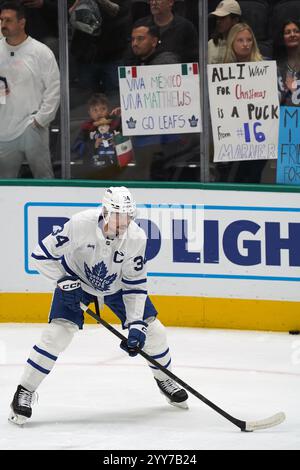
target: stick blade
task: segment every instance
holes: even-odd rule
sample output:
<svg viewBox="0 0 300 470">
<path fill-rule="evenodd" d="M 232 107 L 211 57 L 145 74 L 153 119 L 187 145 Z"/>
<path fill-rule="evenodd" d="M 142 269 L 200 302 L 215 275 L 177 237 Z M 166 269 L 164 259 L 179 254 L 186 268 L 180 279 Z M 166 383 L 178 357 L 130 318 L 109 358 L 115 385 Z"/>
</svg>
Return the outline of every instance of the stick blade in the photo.
<svg viewBox="0 0 300 470">
<path fill-rule="evenodd" d="M 254 431 L 262 429 L 267 429 L 271 427 L 276 426 L 280 424 L 284 421 L 286 417 L 284 413 L 280 412 L 276 414 L 262 420 L 252 421 L 246 422 L 245 431 Z"/>
</svg>

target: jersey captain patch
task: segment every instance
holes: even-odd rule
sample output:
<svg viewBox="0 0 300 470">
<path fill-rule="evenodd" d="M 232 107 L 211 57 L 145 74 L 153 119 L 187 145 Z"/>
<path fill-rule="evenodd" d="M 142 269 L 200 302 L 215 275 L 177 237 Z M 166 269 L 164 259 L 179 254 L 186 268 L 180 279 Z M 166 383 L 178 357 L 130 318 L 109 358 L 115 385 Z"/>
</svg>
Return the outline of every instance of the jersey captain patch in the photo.
<svg viewBox="0 0 300 470">
<path fill-rule="evenodd" d="M 116 273 L 107 276 L 108 272 L 107 268 L 104 262 L 102 261 L 97 264 L 90 269 L 86 263 L 84 263 L 84 267 L 86 276 L 88 280 L 95 289 L 104 292 L 109 290 L 110 286 L 115 280 L 117 277 Z"/>
</svg>

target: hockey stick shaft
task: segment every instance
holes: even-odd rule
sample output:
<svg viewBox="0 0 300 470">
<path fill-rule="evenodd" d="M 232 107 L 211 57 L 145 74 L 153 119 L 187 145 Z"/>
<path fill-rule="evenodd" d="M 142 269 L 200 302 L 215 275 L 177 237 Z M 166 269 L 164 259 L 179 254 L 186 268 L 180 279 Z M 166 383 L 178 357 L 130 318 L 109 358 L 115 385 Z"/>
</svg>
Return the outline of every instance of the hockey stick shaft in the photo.
<svg viewBox="0 0 300 470">
<path fill-rule="evenodd" d="M 241 420 L 234 417 L 229 414 L 214 403 L 212 402 L 193 388 L 159 363 L 141 349 L 137 347 L 137 352 L 149 362 L 164 373 L 170 378 L 187 390 L 192 394 L 218 413 L 238 427 L 243 431 L 246 431 L 246 421 Z M 122 341 L 127 341 L 127 338 L 101 317 L 96 314 L 85 305 L 81 303 L 81 308 L 90 316 L 94 318 L 97 322 L 101 324 L 112 333 Z"/>
</svg>

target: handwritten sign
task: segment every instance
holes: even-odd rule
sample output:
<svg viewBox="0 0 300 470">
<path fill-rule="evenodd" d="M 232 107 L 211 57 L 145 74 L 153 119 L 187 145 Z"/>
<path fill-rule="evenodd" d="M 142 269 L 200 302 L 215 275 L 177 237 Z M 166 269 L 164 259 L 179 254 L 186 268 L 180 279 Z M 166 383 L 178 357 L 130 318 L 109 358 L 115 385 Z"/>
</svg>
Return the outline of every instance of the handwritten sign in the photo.
<svg viewBox="0 0 300 470">
<path fill-rule="evenodd" d="M 208 65 L 208 72 L 210 107 L 214 142 L 214 162 L 253 160 L 266 159 L 277 159 L 279 116 L 279 106 L 277 86 L 277 70 L 275 61 L 263 61 L 259 62 L 237 63 Z"/>
<path fill-rule="evenodd" d="M 280 121 L 279 136 L 277 170 L 277 183 L 297 185 L 300 185 L 300 108 L 296 107 L 281 107 L 280 112 Z"/>
<path fill-rule="evenodd" d="M 119 67 L 119 81 L 123 135 L 145 135 L 191 133 L 201 132 L 200 99 L 199 74 L 198 64 L 172 64 L 151 66 Z"/>
</svg>

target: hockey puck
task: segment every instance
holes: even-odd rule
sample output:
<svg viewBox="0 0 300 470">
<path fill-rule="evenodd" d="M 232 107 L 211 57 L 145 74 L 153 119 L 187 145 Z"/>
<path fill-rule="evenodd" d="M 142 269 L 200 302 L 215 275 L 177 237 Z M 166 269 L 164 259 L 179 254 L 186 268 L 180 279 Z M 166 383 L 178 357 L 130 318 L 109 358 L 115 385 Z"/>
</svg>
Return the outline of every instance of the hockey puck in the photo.
<svg viewBox="0 0 300 470">
<path fill-rule="evenodd" d="M 294 335 L 299 335 L 300 333 L 300 331 L 298 330 L 291 330 L 290 329 L 289 334 Z"/>
</svg>

